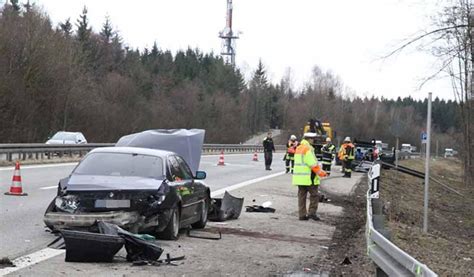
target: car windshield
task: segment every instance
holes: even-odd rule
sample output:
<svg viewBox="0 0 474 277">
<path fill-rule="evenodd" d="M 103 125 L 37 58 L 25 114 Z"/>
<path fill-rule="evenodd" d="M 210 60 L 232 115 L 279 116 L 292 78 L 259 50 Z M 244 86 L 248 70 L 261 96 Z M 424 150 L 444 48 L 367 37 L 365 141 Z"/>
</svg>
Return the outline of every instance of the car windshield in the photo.
<svg viewBox="0 0 474 277">
<path fill-rule="evenodd" d="M 78 166 L 72 174 L 85 175 L 112 176 L 132 176 L 159 179 L 163 177 L 163 160 L 159 157 L 129 153 L 92 153 L 85 158 Z"/>
<path fill-rule="evenodd" d="M 76 135 L 73 133 L 57 133 L 50 139 L 55 140 L 62 140 L 71 141 L 75 141 Z"/>
</svg>

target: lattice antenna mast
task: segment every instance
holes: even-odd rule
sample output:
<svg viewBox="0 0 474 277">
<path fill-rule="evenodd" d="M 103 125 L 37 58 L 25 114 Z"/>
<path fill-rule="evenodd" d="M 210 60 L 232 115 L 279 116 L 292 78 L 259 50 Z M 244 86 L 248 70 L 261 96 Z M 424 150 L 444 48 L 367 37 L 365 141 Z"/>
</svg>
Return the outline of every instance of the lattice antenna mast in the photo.
<svg viewBox="0 0 474 277">
<path fill-rule="evenodd" d="M 233 33 L 232 26 L 232 10 L 233 12 L 232 0 L 227 0 L 227 6 L 226 27 L 219 34 L 219 36 L 222 40 L 222 49 L 221 54 L 223 58 L 226 63 L 235 66 L 236 44 L 236 39 L 239 39 L 238 35 Z"/>
</svg>

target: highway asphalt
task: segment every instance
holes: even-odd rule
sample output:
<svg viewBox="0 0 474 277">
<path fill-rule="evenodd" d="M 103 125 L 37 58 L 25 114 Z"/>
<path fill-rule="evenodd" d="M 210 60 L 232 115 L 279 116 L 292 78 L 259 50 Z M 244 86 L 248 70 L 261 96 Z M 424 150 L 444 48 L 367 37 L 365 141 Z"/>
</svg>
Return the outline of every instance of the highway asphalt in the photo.
<svg viewBox="0 0 474 277">
<path fill-rule="evenodd" d="M 42 220 L 45 209 L 54 197 L 56 193 L 56 188 L 59 180 L 69 175 L 76 164 L 51 164 L 53 165 L 23 166 L 21 170 L 23 189 L 29 196 L 8 196 L 3 194 L 10 189 L 13 172 L 13 168 L 0 168 L 0 225 L 0 258 L 7 257 L 11 259 L 31 253 L 46 247 L 55 237 L 46 231 Z M 263 154 L 259 153 L 259 162 L 252 161 L 253 154 L 230 154 L 225 156 L 225 166 L 217 166 L 219 155 L 203 156 L 201 160 L 200 169 L 207 172 L 206 184 L 211 188 L 211 192 L 236 184 L 280 172 L 284 170 L 283 153 L 275 153 L 271 172 L 264 169 Z"/>
</svg>

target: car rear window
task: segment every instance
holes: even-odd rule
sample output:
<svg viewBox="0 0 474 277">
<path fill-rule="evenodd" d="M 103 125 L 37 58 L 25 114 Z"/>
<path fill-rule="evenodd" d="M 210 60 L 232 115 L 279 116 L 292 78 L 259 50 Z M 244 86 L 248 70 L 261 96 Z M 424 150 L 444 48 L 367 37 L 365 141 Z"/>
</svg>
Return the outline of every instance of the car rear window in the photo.
<svg viewBox="0 0 474 277">
<path fill-rule="evenodd" d="M 55 140 L 60 140 L 75 141 L 76 137 L 76 134 L 72 133 L 57 133 L 50 139 Z"/>
<path fill-rule="evenodd" d="M 160 157 L 136 154 L 120 153 L 92 153 L 85 158 L 78 166 L 72 174 L 87 175 L 112 176 L 132 176 L 159 179 L 163 177 L 163 161 Z"/>
</svg>

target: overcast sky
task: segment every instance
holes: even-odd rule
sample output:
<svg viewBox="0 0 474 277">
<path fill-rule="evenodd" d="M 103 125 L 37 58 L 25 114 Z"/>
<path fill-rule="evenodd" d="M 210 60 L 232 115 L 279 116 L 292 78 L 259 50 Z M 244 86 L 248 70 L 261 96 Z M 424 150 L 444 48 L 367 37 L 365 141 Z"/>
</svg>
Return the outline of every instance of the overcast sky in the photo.
<svg viewBox="0 0 474 277">
<path fill-rule="evenodd" d="M 440 98 L 453 99 L 449 79 L 441 79 L 430 82 L 419 90 L 422 79 L 435 72 L 436 60 L 428 54 L 411 49 L 385 60 L 378 59 L 394 49 L 403 40 L 421 31 L 430 29 L 432 16 L 436 14 L 438 0 L 255 0 L 233 0 L 233 31 L 242 31 L 241 37 L 237 43 L 237 65 L 247 77 L 255 70 L 258 60 L 262 59 L 271 80 L 277 83 L 289 66 L 292 70 L 295 88 L 300 88 L 310 79 L 312 66 L 317 65 L 339 76 L 347 87 L 352 89 L 359 96 L 381 96 L 391 98 L 411 96 L 418 99 L 426 97 L 429 91 Z M 189 47 L 198 48 L 205 52 L 221 53 L 221 41 L 217 35 L 225 26 L 226 0 L 137 0 L 133 1 L 105 0 L 30 0 L 44 8 L 55 24 L 68 18 L 75 23 L 84 5 L 88 7 L 90 22 L 95 32 L 99 31 L 107 14 L 128 46 L 135 48 L 151 47 L 155 40 L 161 49 L 177 50 Z"/>
</svg>

